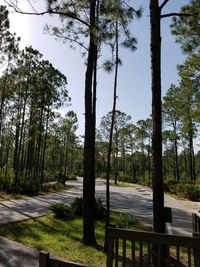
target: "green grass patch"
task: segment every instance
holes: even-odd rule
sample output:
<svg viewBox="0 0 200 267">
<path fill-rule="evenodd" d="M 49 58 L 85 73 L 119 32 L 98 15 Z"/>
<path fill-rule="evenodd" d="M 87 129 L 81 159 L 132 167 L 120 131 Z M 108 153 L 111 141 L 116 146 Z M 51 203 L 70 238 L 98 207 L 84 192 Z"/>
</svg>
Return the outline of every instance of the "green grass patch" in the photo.
<svg viewBox="0 0 200 267">
<path fill-rule="evenodd" d="M 49 193 L 58 192 L 59 192 L 71 189 L 74 186 L 68 185 L 64 185 L 60 183 L 56 183 L 54 184 L 45 184 L 45 185 L 41 191 L 40 190 L 38 194 L 18 194 L 12 193 L 0 192 L 0 202 L 3 201 L 15 199 L 20 199 L 31 196 L 41 195 L 45 195 Z"/>
<path fill-rule="evenodd" d="M 101 267 L 105 266 L 106 256 L 103 251 L 104 239 L 104 221 L 96 221 L 95 225 L 96 237 L 98 245 L 98 248 L 94 248 L 83 245 L 82 240 L 82 218 L 76 218 L 72 220 L 67 220 L 56 219 L 52 214 L 47 216 L 46 216 L 21 222 L 4 225 L 0 226 L 0 235 L 24 244 L 31 247 L 34 247 L 40 250 L 45 250 L 50 252 L 55 255 L 65 258 L 71 261 L 84 263 L 96 267 Z M 117 212 L 112 212 L 111 217 L 111 223 L 118 225 L 120 218 L 124 220 L 126 226 L 126 215 L 121 215 Z M 144 230 L 144 229 L 132 216 L 132 221 L 128 214 L 127 221 L 131 222 L 133 229 Z"/>
<path fill-rule="evenodd" d="M 137 187 L 133 184 L 125 183 L 118 183 L 116 184 L 112 183 L 109 185 L 117 187 Z"/>
<path fill-rule="evenodd" d="M 68 190 L 72 188 L 73 186 L 64 184 L 57 182 L 53 184 L 49 183 L 48 185 L 48 183 L 44 185 L 42 189 L 39 193 L 40 194 L 44 194 L 56 192 Z"/>
<path fill-rule="evenodd" d="M 0 192 L 0 201 L 4 201 L 14 199 L 18 199 L 26 197 L 25 195 L 10 193 L 10 194 L 4 192 Z"/>
</svg>

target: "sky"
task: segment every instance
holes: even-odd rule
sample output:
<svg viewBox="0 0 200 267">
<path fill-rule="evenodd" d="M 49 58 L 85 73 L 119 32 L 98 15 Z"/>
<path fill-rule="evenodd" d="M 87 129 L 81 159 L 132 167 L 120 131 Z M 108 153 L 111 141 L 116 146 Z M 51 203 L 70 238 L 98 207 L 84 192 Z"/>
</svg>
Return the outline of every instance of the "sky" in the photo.
<svg viewBox="0 0 200 267">
<path fill-rule="evenodd" d="M 81 53 L 80 48 L 73 49 L 69 48 L 69 44 L 58 41 L 53 37 L 44 33 L 44 24 L 59 25 L 59 18 L 56 16 L 43 15 L 45 16 L 34 16 L 11 13 L 10 16 L 11 31 L 21 37 L 21 48 L 31 45 L 34 49 L 38 49 L 43 54 L 44 58 L 48 60 L 67 77 L 68 82 L 67 87 L 69 95 L 72 99 L 72 103 L 69 109 L 74 110 L 78 116 L 79 126 L 77 133 L 80 135 L 84 135 L 84 87 L 85 65 Z M 133 52 L 128 51 L 120 47 L 120 57 L 123 63 L 119 70 L 118 86 L 117 93 L 117 109 L 132 117 L 132 122 L 135 123 L 139 120 L 149 118 L 151 111 L 151 93 L 150 58 L 150 36 L 149 11 L 148 0 L 134 0 L 134 8 L 143 7 L 143 14 L 141 18 L 134 20 L 130 27 L 132 32 L 138 41 L 137 50 Z M 177 64 L 182 64 L 185 59 L 178 44 L 175 43 L 175 39 L 170 32 L 170 18 L 167 18 L 162 21 L 161 30 L 162 28 L 162 96 L 164 96 L 172 83 L 178 84 Z M 98 74 L 97 103 L 97 127 L 99 126 L 101 118 L 109 112 L 112 108 L 113 84 L 113 74 L 108 74 L 99 67 Z M 189 0 L 171 0 L 166 6 L 162 13 L 178 12 L 181 6 L 190 2 Z M 31 0 L 38 12 L 45 10 L 45 0 Z M 20 0 L 21 4 L 21 9 L 26 10 L 31 9 L 26 0 Z M 5 4 L 4 0 L 0 0 L 0 4 Z"/>
</svg>

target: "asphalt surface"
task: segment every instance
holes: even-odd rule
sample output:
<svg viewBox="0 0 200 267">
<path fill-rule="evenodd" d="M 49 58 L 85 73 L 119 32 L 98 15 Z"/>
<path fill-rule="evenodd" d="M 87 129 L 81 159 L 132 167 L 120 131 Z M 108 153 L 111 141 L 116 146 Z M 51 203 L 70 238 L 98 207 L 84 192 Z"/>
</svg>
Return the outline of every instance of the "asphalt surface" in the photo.
<svg viewBox="0 0 200 267">
<path fill-rule="evenodd" d="M 53 193 L 46 195 L 14 200 L 0 202 L 0 224 L 4 224 L 17 221 L 21 221 L 45 215 L 49 212 L 49 207 L 53 204 L 61 201 L 70 204 L 74 199 L 74 198 L 82 196 L 82 179 L 80 178 L 76 181 L 67 182 L 75 187 L 71 189 L 63 192 Z M 119 187 L 111 186 L 111 208 L 124 212 L 128 212 L 134 215 L 142 222 L 151 226 L 153 221 L 152 210 L 152 191 L 146 187 L 137 185 L 133 187 Z M 25 247 L 17 242 L 10 241 L 4 238 L 0 237 L 0 267 L 38 267 L 38 258 L 39 253 L 37 250 Z M 172 197 L 165 195 L 165 206 L 172 208 L 172 220 L 171 229 L 173 234 L 192 235 L 191 213 L 200 210 L 200 203 L 173 199 Z M 96 180 L 96 197 L 101 197 L 104 202 L 105 200 L 105 182 L 101 180 Z"/>
<path fill-rule="evenodd" d="M 114 209 L 130 213 L 137 217 L 140 221 L 151 226 L 152 226 L 153 222 L 153 209 L 152 194 L 152 190 L 144 186 L 140 186 L 136 185 L 135 187 L 119 187 L 111 186 L 111 207 Z M 165 207 L 172 207 L 172 223 L 167 225 L 171 227 L 172 234 L 192 236 L 192 220 L 191 213 L 200 211 L 200 202 L 195 202 L 184 200 L 178 200 L 171 197 L 165 194 Z M 97 182 L 96 195 L 104 199 L 105 202 L 105 185 L 100 184 L 103 182 Z"/>
</svg>

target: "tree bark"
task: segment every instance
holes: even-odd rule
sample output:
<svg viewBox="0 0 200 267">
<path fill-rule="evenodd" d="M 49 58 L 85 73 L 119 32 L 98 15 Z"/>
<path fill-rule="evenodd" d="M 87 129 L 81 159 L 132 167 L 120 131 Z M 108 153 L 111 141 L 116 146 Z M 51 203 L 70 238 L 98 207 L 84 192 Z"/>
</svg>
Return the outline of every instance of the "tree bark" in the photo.
<svg viewBox="0 0 200 267">
<path fill-rule="evenodd" d="M 83 184 L 83 242 L 88 245 L 95 245 L 96 243 L 94 231 L 93 205 L 95 200 L 95 194 L 94 196 L 95 188 L 95 153 L 95 149 L 94 145 L 95 139 L 94 122 L 93 111 L 95 110 L 93 106 L 92 89 L 92 85 L 94 69 L 95 58 L 97 46 L 97 40 L 95 40 L 95 31 L 96 9 L 96 0 L 90 0 L 90 35 L 88 55 L 88 59 L 86 72 L 85 77 L 85 129 L 84 152 L 84 169 L 83 173 L 84 177 Z"/>
<path fill-rule="evenodd" d="M 47 141 L 47 136 L 49 124 L 49 119 L 50 107 L 48 106 L 46 118 L 45 127 L 45 132 L 43 146 L 42 156 L 41 171 L 41 187 L 42 185 L 44 180 L 44 176 L 45 162 L 46 145 Z"/>
<path fill-rule="evenodd" d="M 116 43 L 116 51 L 115 74 L 114 81 L 113 100 L 113 105 L 112 114 L 111 125 L 110 129 L 109 140 L 107 156 L 106 178 L 106 223 L 105 236 L 104 251 L 108 250 L 107 249 L 107 227 L 109 226 L 110 222 L 110 184 L 109 186 L 110 180 L 110 176 L 111 158 L 112 146 L 113 134 L 115 119 L 116 108 L 117 90 L 118 69 L 119 61 L 119 57 L 118 38 L 118 25 L 116 21 L 116 37 L 115 35 Z"/>
<path fill-rule="evenodd" d="M 152 118 L 153 124 L 152 145 L 152 149 L 153 185 L 153 223 L 154 231 L 163 233 L 165 232 L 164 211 L 164 202 L 163 185 L 162 162 L 162 133 L 161 104 L 161 43 L 160 20 L 161 21 L 159 4 L 158 0 L 150 0 L 150 13 L 151 35 L 151 54 L 152 88 Z"/>
<path fill-rule="evenodd" d="M 175 134 L 175 138 L 174 142 L 175 148 L 175 159 L 176 173 L 176 178 L 178 182 L 180 179 L 179 169 L 178 154 L 178 149 L 177 138 L 177 134 Z"/>
</svg>

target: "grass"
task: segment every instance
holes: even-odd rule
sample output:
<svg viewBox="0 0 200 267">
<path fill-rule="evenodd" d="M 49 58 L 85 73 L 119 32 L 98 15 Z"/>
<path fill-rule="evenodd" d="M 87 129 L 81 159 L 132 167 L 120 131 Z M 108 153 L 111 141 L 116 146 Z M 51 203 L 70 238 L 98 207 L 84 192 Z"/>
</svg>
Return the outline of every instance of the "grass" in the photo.
<svg viewBox="0 0 200 267">
<path fill-rule="evenodd" d="M 4 192 L 0 192 L 0 201 L 4 201 L 14 199 L 19 199 L 27 196 L 24 195 L 11 193 L 9 194 Z"/>
<path fill-rule="evenodd" d="M 109 185 L 117 187 L 137 187 L 135 185 L 127 183 L 118 183 L 116 184 L 112 183 Z"/>
<path fill-rule="evenodd" d="M 61 191 L 68 190 L 72 188 L 74 186 L 69 185 L 65 185 L 61 183 L 58 182 L 54 184 L 45 184 L 42 189 L 43 190 L 39 192 L 40 195 L 43 194 L 51 193 Z"/>
<path fill-rule="evenodd" d="M 96 221 L 96 225 L 95 230 L 98 247 L 96 248 L 88 247 L 83 245 L 82 241 L 82 219 L 80 218 L 66 221 L 57 219 L 51 214 L 51 215 L 41 217 L 33 220 L 33 219 L 22 222 L 4 225 L 0 227 L 0 235 L 24 244 L 25 245 L 36 248 L 40 250 L 46 250 L 57 256 L 59 256 L 71 261 L 84 263 L 89 264 L 94 267 L 101 267 L 105 266 L 106 256 L 103 251 L 104 239 L 104 221 Z M 112 212 L 111 218 L 111 222 L 118 224 L 120 215 L 116 212 Z M 132 221 L 134 229 L 145 229 L 134 219 Z M 128 219 L 130 221 L 130 214 Z"/>
<path fill-rule="evenodd" d="M 56 192 L 60 192 L 62 191 L 71 189 L 74 186 L 68 185 L 64 185 L 60 183 L 55 183 L 57 184 L 46 184 L 43 188 L 38 194 L 34 194 L 34 196 L 37 195 L 44 195 L 50 193 Z M 0 192 L 0 202 L 3 201 L 15 199 L 21 199 L 29 196 L 33 196 L 33 194 L 18 194 L 12 193 Z"/>
</svg>

